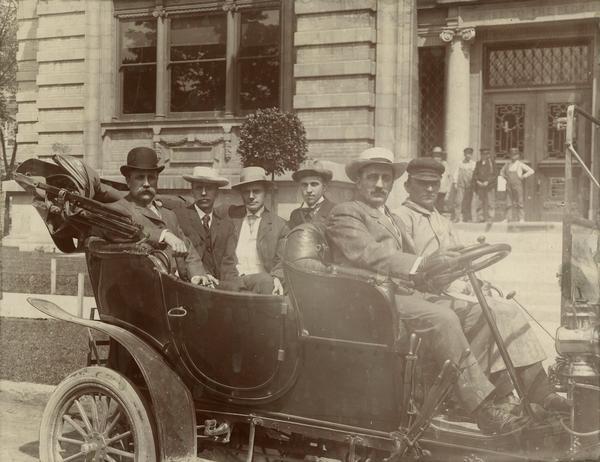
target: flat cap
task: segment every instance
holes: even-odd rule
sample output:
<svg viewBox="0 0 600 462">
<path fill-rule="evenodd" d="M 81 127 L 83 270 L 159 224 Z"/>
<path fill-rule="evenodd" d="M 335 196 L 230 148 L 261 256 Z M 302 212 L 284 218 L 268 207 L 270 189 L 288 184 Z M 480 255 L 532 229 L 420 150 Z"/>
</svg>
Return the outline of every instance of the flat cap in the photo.
<svg viewBox="0 0 600 462">
<path fill-rule="evenodd" d="M 440 180 L 445 170 L 444 165 L 435 159 L 426 157 L 420 157 L 422 158 L 417 158 L 410 161 L 407 167 L 407 171 L 410 177 L 422 180 L 431 181 Z"/>
</svg>

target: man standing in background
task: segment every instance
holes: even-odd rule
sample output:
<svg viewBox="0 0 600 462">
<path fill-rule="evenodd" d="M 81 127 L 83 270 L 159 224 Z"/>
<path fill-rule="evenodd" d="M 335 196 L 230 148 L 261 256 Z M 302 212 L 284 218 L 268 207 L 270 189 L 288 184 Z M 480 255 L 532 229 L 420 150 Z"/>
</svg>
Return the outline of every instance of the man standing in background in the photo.
<svg viewBox="0 0 600 462">
<path fill-rule="evenodd" d="M 476 164 L 472 159 L 473 151 L 472 147 L 466 147 L 463 152 L 464 156 L 463 160 L 457 168 L 453 176 L 453 186 L 456 192 L 455 198 L 453 220 L 455 222 L 460 222 L 462 216 L 462 221 L 467 222 L 471 221 L 471 209 L 473 189 L 473 174 Z"/>
<path fill-rule="evenodd" d="M 497 185 L 497 175 L 494 161 L 488 148 L 480 148 L 480 160 L 476 163 L 473 175 L 473 183 L 481 205 L 482 211 L 482 216 L 480 221 L 485 222 L 493 222 L 495 206 L 495 192 Z"/>
<path fill-rule="evenodd" d="M 524 209 L 523 211 L 524 194 L 523 181 L 534 174 L 534 170 L 530 167 L 520 160 L 520 152 L 518 148 L 510 148 L 510 162 L 504 165 L 499 174 L 506 180 L 506 197 L 507 203 L 505 220 L 506 222 L 515 220 L 514 212 L 516 209 L 516 220 L 520 222 L 524 222 Z"/>
</svg>

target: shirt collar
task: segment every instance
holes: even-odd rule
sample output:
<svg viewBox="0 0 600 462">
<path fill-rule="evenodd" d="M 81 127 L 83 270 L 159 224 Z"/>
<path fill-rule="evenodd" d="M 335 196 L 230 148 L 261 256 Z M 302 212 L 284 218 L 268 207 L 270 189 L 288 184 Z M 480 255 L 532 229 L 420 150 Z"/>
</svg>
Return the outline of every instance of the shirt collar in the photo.
<svg viewBox="0 0 600 462">
<path fill-rule="evenodd" d="M 307 208 L 313 210 L 314 210 L 318 209 L 325 199 L 324 196 L 321 196 L 318 200 L 313 206 L 309 206 L 304 202 L 303 201 L 302 206 L 306 206 L 303 208 Z"/>
<path fill-rule="evenodd" d="M 434 214 L 435 210 L 430 210 L 408 199 L 402 204 L 409 208 L 421 214 L 426 216 L 430 216 Z"/>
<path fill-rule="evenodd" d="M 212 220 L 213 211 L 212 211 L 207 214 L 203 211 L 195 204 L 194 205 L 195 209 L 198 214 L 201 220 L 205 215 L 208 215 L 210 220 Z"/>
<path fill-rule="evenodd" d="M 265 210 L 264 206 L 257 211 L 253 213 L 249 211 L 246 208 L 246 217 L 252 215 L 254 215 L 258 217 L 259 218 L 261 218 Z"/>
</svg>

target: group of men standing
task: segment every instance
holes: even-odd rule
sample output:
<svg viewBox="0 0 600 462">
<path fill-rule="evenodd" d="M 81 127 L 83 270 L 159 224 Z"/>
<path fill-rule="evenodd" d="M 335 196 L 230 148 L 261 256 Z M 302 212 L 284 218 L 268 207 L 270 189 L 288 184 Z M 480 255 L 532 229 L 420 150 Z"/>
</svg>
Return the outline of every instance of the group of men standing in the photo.
<svg viewBox="0 0 600 462">
<path fill-rule="evenodd" d="M 534 174 L 534 170 L 521 160 L 519 148 L 510 148 L 509 153 L 510 161 L 504 164 L 498 174 L 496 164 L 488 148 L 480 148 L 480 160 L 473 161 L 474 148 L 468 147 L 463 150 L 463 158 L 453 173 L 448 172 L 447 165 L 443 159 L 443 150 L 439 147 L 434 147 L 430 156 L 443 163 L 446 168 L 436 207 L 440 212 L 444 212 L 444 199 L 452 196 L 451 205 L 452 218 L 454 222 L 468 222 L 473 221 L 472 207 L 474 195 L 478 198 L 481 213 L 478 221 L 485 222 L 493 221 L 495 213 L 496 193 L 498 186 L 498 179 L 502 177 L 506 192 L 506 207 L 505 222 L 512 221 L 524 222 L 524 193 L 523 180 Z M 446 177 L 450 186 L 444 187 Z"/>
<path fill-rule="evenodd" d="M 432 287 L 428 277 L 432 268 L 442 267 L 457 255 L 458 241 L 450 222 L 434 208 L 445 167 L 432 158 L 413 159 L 409 164 L 395 162 L 393 152 L 376 146 L 366 150 L 346 164 L 346 174 L 355 183 L 356 195 L 354 200 L 335 205 L 324 196 L 333 173 L 317 161 L 311 161 L 292 174 L 302 193 L 303 204 L 291 213 L 289 223 L 265 207 L 265 200 L 272 184 L 261 167 L 247 167 L 242 170 L 239 182 L 231 187 L 241 195 L 243 205 L 218 208 L 214 205 L 220 190 L 229 182 L 210 167 L 197 167 L 183 179 L 191 183 L 195 203 L 168 210 L 156 198 L 158 175 L 162 170 L 155 152 L 148 148 L 136 148 L 129 152 L 126 165 L 121 168 L 131 192 L 114 205 L 130 214 L 142 226 L 150 243 L 167 245 L 174 256 L 187 254 L 185 262 L 192 282 L 206 286 L 265 294 L 284 295 L 286 291 L 282 262 L 284 241 L 289 229 L 307 222 L 318 223 L 330 244 L 333 263 L 394 276 L 417 288 L 411 295 L 399 290 L 395 297 L 395 306 L 403 323 L 422 338 L 427 350 L 439 367 L 448 359 L 458 363 L 467 349 L 471 349 L 455 388 L 454 393 L 462 407 L 472 415 L 483 432 L 491 433 L 515 430 L 523 424 L 523 412 L 512 396 L 512 385 L 477 301 L 448 291 L 443 287 Z M 568 411 L 569 403 L 551 390 L 541 363 L 545 354 L 525 318 L 512 304 L 491 303 L 500 331 L 531 401 L 550 411 Z M 391 212 L 386 203 L 394 182 L 407 170 L 409 176 L 404 186 L 410 195 L 397 214 Z"/>
</svg>

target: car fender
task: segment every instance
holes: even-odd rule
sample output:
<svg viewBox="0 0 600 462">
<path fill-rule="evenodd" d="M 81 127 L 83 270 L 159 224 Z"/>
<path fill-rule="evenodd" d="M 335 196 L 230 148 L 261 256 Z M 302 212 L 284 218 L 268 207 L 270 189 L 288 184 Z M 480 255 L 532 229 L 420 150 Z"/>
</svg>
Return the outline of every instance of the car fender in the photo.
<svg viewBox="0 0 600 462">
<path fill-rule="evenodd" d="M 197 461 L 196 430 L 195 409 L 191 393 L 181 379 L 167 363 L 159 353 L 135 335 L 121 327 L 94 320 L 85 319 L 72 315 L 50 301 L 34 298 L 27 298 L 29 303 L 44 314 L 57 319 L 97 330 L 107 335 L 122 345 L 129 352 L 136 362 L 145 380 L 149 390 L 159 446 L 159 460 L 167 462 L 184 461 Z"/>
</svg>

